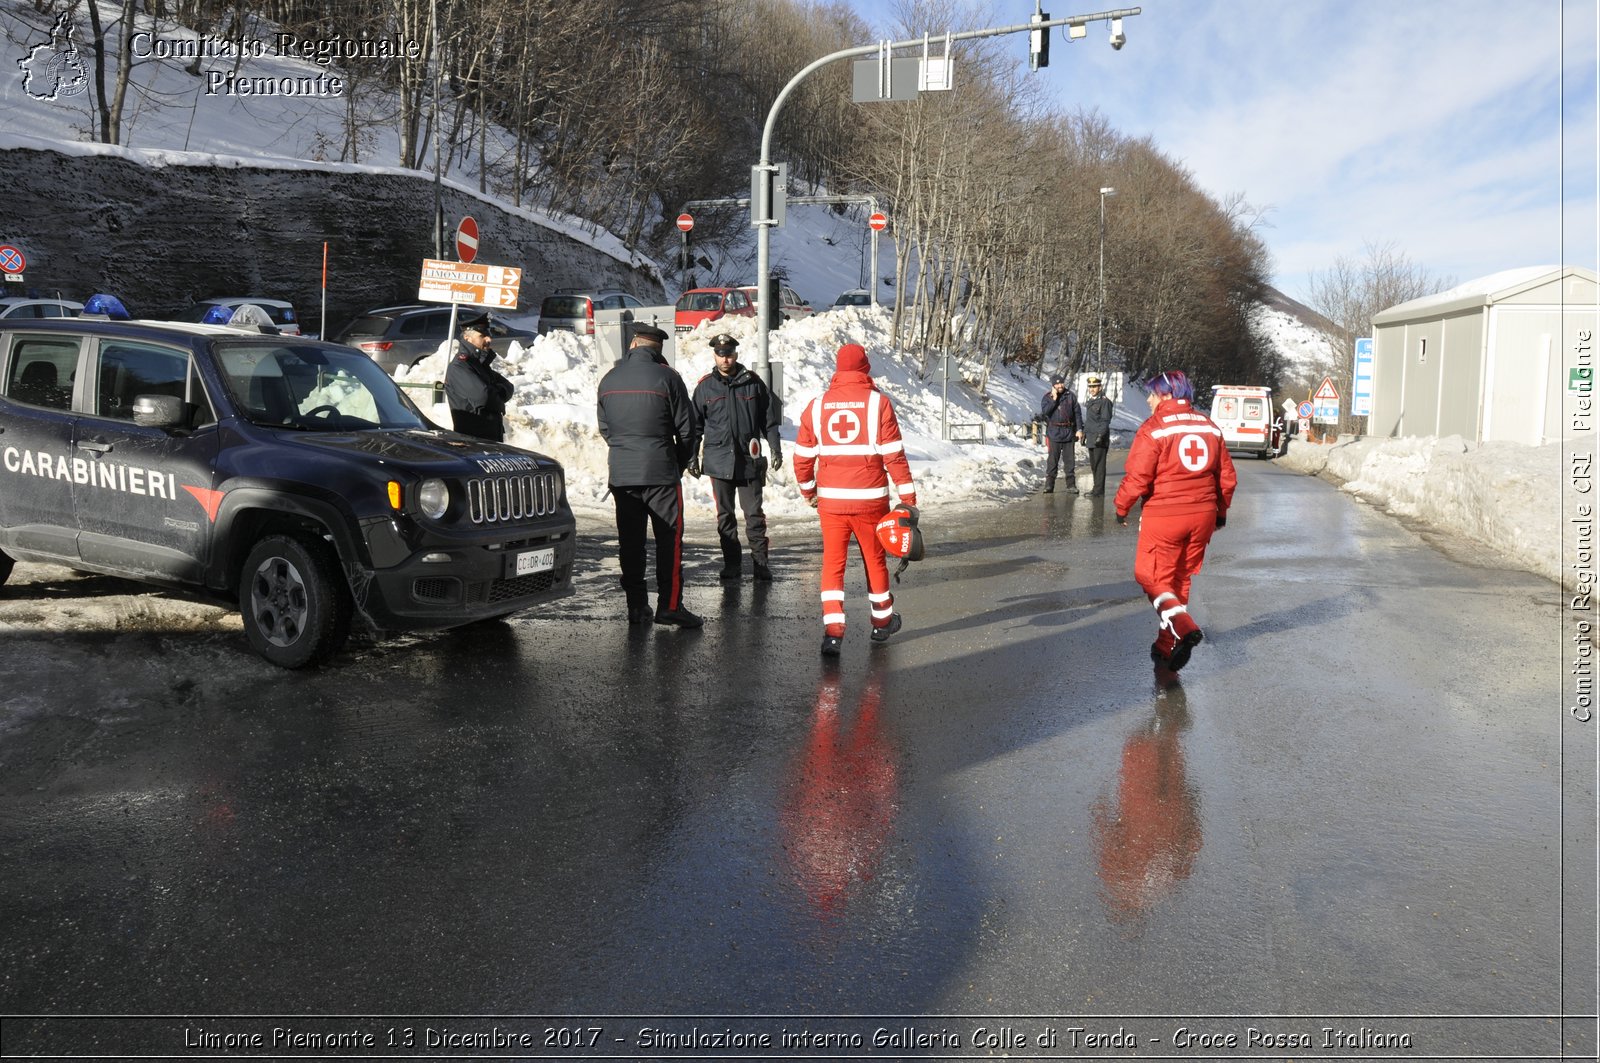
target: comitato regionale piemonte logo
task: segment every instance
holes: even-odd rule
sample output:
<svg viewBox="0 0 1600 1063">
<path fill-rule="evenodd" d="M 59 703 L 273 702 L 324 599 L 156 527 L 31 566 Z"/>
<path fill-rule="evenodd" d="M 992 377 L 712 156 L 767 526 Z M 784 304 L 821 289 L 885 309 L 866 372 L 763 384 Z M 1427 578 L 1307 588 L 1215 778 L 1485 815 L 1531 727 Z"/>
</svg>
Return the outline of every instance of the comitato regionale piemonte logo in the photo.
<svg viewBox="0 0 1600 1063">
<path fill-rule="evenodd" d="M 33 99 L 49 101 L 75 96 L 86 90 L 88 83 L 87 68 L 73 38 L 75 25 L 69 12 L 63 12 L 57 19 L 51 31 L 49 41 L 30 48 L 25 56 L 17 61 L 23 73 L 23 89 Z"/>
</svg>

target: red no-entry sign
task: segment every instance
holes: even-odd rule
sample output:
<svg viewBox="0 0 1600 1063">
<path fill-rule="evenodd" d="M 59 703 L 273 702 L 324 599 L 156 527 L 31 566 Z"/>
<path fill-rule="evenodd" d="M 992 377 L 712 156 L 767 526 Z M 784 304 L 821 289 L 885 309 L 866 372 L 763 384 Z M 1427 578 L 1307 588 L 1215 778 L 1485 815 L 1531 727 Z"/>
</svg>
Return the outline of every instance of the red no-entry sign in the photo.
<svg viewBox="0 0 1600 1063">
<path fill-rule="evenodd" d="M 875 231 L 881 231 L 886 229 L 888 220 L 885 214 L 881 212 L 873 212 L 869 218 L 869 227 Z"/>
<path fill-rule="evenodd" d="M 478 250 L 479 238 L 479 232 L 477 224 L 471 216 L 465 216 L 460 222 L 456 236 L 456 247 L 459 263 L 472 263 Z"/>
<path fill-rule="evenodd" d="M 678 228 L 684 232 L 689 232 L 694 226 L 694 220 L 691 214 L 685 212 L 677 216 L 676 223 Z"/>
</svg>

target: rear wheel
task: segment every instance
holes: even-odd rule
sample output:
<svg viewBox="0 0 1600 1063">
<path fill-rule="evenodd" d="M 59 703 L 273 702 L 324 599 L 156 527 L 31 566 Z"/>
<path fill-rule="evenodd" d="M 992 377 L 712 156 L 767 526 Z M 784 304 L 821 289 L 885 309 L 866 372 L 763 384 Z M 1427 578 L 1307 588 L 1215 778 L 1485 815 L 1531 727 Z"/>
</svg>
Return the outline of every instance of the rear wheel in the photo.
<svg viewBox="0 0 1600 1063">
<path fill-rule="evenodd" d="M 7 581 L 14 567 L 14 560 L 3 552 L 0 552 L 0 585 L 4 585 Z"/>
<path fill-rule="evenodd" d="M 239 588 L 240 608 L 247 636 L 253 649 L 271 663 L 293 670 L 322 661 L 339 649 L 349 634 L 352 609 L 348 591 L 331 548 L 319 540 L 273 535 L 257 544 L 245 562 Z"/>
</svg>

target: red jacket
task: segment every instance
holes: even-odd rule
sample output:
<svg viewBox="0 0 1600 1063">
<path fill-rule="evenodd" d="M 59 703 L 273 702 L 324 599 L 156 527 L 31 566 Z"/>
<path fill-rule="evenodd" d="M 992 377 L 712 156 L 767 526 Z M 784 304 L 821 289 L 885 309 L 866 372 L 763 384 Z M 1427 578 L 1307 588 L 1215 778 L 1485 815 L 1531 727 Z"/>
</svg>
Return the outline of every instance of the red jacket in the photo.
<svg viewBox="0 0 1600 1063">
<path fill-rule="evenodd" d="M 870 514 L 886 512 L 896 502 L 916 503 L 915 490 L 896 415 L 888 397 L 879 392 L 867 372 L 844 370 L 835 373 L 826 392 L 808 405 L 799 420 L 792 466 L 804 499 L 818 498 L 818 511 L 839 514 Z"/>
<path fill-rule="evenodd" d="M 1225 516 L 1236 486 L 1236 473 L 1219 428 L 1205 415 L 1193 410 L 1187 400 L 1165 399 L 1137 430 L 1127 459 L 1124 477 L 1114 499 L 1117 515 L 1126 516 L 1136 502 L 1143 498 L 1145 513 L 1183 514 L 1210 511 Z"/>
</svg>

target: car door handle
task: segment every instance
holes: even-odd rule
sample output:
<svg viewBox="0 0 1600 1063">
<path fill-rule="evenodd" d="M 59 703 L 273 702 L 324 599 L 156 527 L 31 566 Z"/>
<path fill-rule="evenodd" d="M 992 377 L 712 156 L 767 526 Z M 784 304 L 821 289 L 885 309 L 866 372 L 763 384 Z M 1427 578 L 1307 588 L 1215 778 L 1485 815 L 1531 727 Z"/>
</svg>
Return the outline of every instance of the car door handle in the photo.
<svg viewBox="0 0 1600 1063">
<path fill-rule="evenodd" d="M 100 453 L 105 453 L 109 452 L 114 448 L 112 443 L 97 440 L 80 441 L 77 445 L 79 448 Z"/>
</svg>

